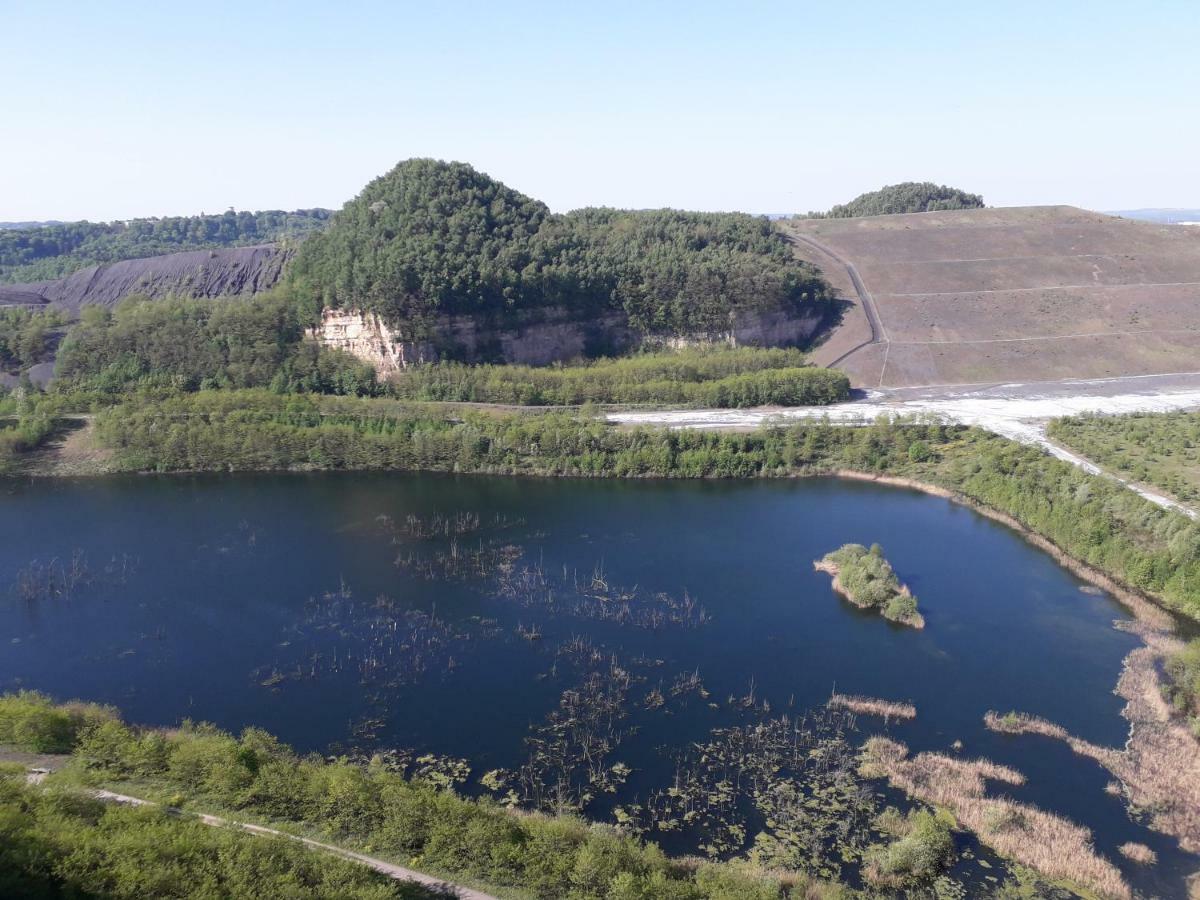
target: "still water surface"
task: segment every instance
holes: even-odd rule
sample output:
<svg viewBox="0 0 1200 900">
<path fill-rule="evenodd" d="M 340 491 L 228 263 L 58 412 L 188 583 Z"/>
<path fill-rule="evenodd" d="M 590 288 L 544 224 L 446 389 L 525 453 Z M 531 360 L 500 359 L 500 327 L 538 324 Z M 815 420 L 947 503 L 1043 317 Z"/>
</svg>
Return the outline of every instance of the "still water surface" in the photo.
<svg viewBox="0 0 1200 900">
<path fill-rule="evenodd" d="M 833 480 L 723 483 L 583 481 L 365 474 L 275 476 L 131 477 L 6 484 L 0 503 L 0 592 L 0 689 L 27 688 L 114 704 L 132 721 L 167 725 L 187 717 L 234 730 L 258 724 L 304 751 L 407 749 L 468 760 L 473 778 L 460 789 L 479 792 L 478 775 L 493 769 L 515 770 L 530 759 L 529 737 L 545 739 L 564 694 L 587 683 L 618 710 L 604 727 L 618 744 L 604 759 L 633 769 L 612 794 L 596 790 L 587 813 L 605 819 L 616 805 L 639 803 L 672 783 L 683 750 L 718 729 L 818 710 L 833 690 L 913 702 L 919 716 L 904 724 L 859 717 L 850 741 L 885 732 L 918 751 L 951 749 L 1014 766 L 1029 777 L 1011 796 L 1063 814 L 1094 829 L 1097 847 L 1145 891 L 1174 897 L 1198 862 L 1129 818 L 1120 801 L 1104 792 L 1108 773 L 1049 739 L 999 736 L 983 729 L 984 711 L 1018 709 L 1048 718 L 1087 740 L 1119 747 L 1127 732 L 1113 691 L 1123 658 L 1137 640 L 1111 626 L 1127 614 L 1108 596 L 1083 592 L 1081 582 L 1012 532 L 946 500 L 896 488 Z M 879 544 L 920 601 L 928 626 L 922 631 L 901 628 L 840 601 L 812 561 L 847 541 Z M 69 597 L 21 600 L 17 585 L 56 560 L 73 560 L 87 574 Z M 1135 871 L 1114 850 L 1128 839 L 1148 843 L 1161 857 L 1153 871 Z M 654 835 L 673 850 L 694 850 L 700 837 Z M 611 685 L 614 670 L 627 676 L 620 690 Z"/>
</svg>

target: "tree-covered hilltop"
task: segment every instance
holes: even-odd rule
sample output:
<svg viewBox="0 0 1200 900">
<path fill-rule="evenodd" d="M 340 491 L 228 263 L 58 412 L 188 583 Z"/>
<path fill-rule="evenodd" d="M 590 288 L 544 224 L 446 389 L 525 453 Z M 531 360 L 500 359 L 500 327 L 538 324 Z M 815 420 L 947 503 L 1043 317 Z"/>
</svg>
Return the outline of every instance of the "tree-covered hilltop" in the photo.
<svg viewBox="0 0 1200 900">
<path fill-rule="evenodd" d="M 324 306 L 371 310 L 416 332 L 432 313 L 498 314 L 513 310 L 560 306 L 583 318 L 608 310 L 623 311 L 642 333 L 672 334 L 728 330 L 732 314 L 748 310 L 798 311 L 824 302 L 827 288 L 815 270 L 795 258 L 784 238 L 767 219 L 743 214 L 587 209 L 561 215 L 464 164 L 418 159 L 404 162 L 371 183 L 339 212 L 329 228 L 302 244 L 292 269 L 293 283 L 312 314 Z"/>
<path fill-rule="evenodd" d="M 232 209 L 222 214 L 138 219 L 106 223 L 79 222 L 18 229 L 0 229 L 0 284 L 55 279 L 91 265 L 189 250 L 222 247 L 247 246 L 303 236 L 323 228 L 332 214 L 330 210 L 318 209 L 287 211 L 236 212 Z"/>
<path fill-rule="evenodd" d="M 843 218 L 977 208 L 981 208 L 985 205 L 982 196 L 965 192 L 959 189 L 927 182 L 906 182 L 887 186 L 877 191 L 865 193 L 845 204 L 835 206 L 823 215 L 829 218 Z"/>
</svg>

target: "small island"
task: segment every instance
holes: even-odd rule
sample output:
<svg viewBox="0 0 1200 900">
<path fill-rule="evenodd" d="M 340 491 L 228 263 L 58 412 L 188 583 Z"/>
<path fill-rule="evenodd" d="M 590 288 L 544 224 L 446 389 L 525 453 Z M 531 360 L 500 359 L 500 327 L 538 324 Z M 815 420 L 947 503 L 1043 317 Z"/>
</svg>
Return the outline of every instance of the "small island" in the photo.
<svg viewBox="0 0 1200 900">
<path fill-rule="evenodd" d="M 851 602 L 863 609 L 875 609 L 884 617 L 894 622 L 916 628 L 924 628 L 925 621 L 918 609 L 917 600 L 906 585 L 901 584 L 891 565 L 884 557 L 879 545 L 875 544 L 869 549 L 862 545 L 850 543 L 842 546 L 814 563 L 815 569 L 833 575 L 832 588 Z"/>
</svg>

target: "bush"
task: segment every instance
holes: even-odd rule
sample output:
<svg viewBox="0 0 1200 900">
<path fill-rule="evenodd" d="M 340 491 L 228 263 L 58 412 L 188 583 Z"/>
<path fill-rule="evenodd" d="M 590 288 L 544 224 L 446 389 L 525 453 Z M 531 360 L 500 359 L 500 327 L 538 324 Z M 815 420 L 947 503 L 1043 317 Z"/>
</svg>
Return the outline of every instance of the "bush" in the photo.
<svg viewBox="0 0 1200 900">
<path fill-rule="evenodd" d="M 49 697 L 36 692 L 23 691 L 18 693 L 0 696 L 0 743 L 37 753 L 68 753 L 74 748 L 82 734 L 114 718 L 116 714 L 111 708 L 91 704 L 79 703 L 55 705 Z"/>
</svg>

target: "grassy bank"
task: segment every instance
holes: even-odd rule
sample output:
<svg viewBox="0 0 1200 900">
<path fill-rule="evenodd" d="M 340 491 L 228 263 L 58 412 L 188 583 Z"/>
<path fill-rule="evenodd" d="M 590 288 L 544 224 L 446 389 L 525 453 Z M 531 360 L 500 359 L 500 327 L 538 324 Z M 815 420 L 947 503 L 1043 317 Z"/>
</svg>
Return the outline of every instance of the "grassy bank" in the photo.
<svg viewBox="0 0 1200 900">
<path fill-rule="evenodd" d="M 491 803 L 465 799 L 431 782 L 407 779 L 377 761 L 367 766 L 300 756 L 261 730 L 248 729 L 239 738 L 202 725 L 167 731 L 130 728 L 110 709 L 75 704 L 65 710 L 34 694 L 0 696 L 0 738 L 15 738 L 27 749 L 74 747 L 67 771 L 51 779 L 48 795 L 20 786 L 16 771 L 0 781 L 0 853 L 12 882 L 22 887 L 44 885 L 60 892 L 75 887 L 118 887 L 106 896 L 189 896 L 189 884 L 220 886 L 209 896 L 419 897 L 342 863 L 270 841 L 260 841 L 166 818 L 159 812 L 102 809 L 70 792 L 69 786 L 134 784 L 129 791 L 189 809 L 231 811 L 243 818 L 281 824 L 445 877 L 463 878 L 507 896 L 583 900 L 813 900 L 851 896 L 844 888 L 796 874 L 772 874 L 740 864 L 669 860 L 657 847 L 608 827 L 591 826 L 576 818 L 515 814 Z M 297 875 L 311 881 L 277 893 L 271 890 L 278 865 L 297 864 Z M 78 833 L 90 822 L 96 827 L 88 835 Z M 64 806 L 72 808 L 69 816 L 54 814 Z M 52 846 L 39 854 L 40 841 Z"/>
<path fill-rule="evenodd" d="M 1200 617 L 1200 525 L 1146 501 L 1124 487 L 982 430 L 955 426 L 882 422 L 862 429 L 812 423 L 745 434 L 612 428 L 599 421 L 564 413 L 499 415 L 481 411 L 441 410 L 389 401 L 341 397 L 281 396 L 262 391 L 208 392 L 121 406 L 97 415 L 97 435 L 114 453 L 114 468 L 130 471 L 240 471 L 290 469 L 387 469 L 590 477 L 787 477 L 849 470 L 910 479 L 940 488 L 1000 514 L 1049 541 L 1062 552 L 1189 616 Z"/>
</svg>

